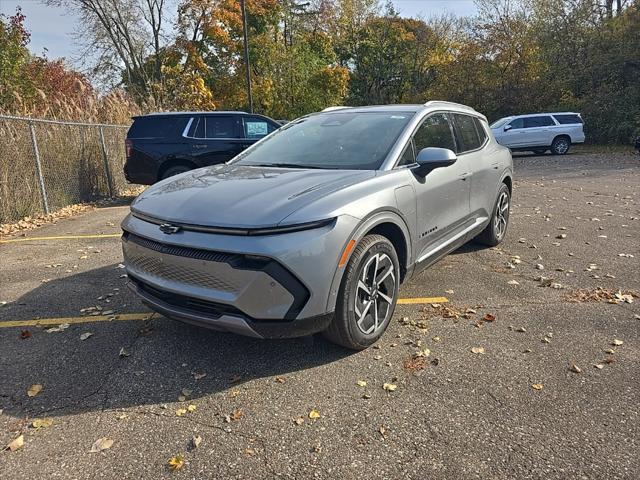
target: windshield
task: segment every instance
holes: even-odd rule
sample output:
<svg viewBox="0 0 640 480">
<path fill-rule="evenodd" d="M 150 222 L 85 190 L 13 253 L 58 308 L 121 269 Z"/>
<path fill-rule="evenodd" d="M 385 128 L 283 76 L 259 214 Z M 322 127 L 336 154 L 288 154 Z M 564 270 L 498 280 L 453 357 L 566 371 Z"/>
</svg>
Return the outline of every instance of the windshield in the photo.
<svg viewBox="0 0 640 480">
<path fill-rule="evenodd" d="M 493 129 L 499 128 L 506 124 L 511 118 L 512 117 L 506 117 L 501 119 L 500 119 L 490 125 L 490 128 Z"/>
<path fill-rule="evenodd" d="M 316 115 L 301 118 L 288 124 L 237 157 L 234 163 L 245 165 L 273 166 L 295 168 L 345 169 L 374 170 L 380 167 L 399 136 L 413 115 L 413 112 L 376 112 L 358 113 L 346 111 Z"/>
</svg>

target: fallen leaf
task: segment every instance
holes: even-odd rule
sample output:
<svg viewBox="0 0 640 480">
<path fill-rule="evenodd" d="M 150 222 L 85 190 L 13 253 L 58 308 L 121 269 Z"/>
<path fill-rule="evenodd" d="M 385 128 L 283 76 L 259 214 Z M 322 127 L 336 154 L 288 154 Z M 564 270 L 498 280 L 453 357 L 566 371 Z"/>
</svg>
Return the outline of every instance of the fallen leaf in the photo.
<svg viewBox="0 0 640 480">
<path fill-rule="evenodd" d="M 317 419 L 321 417 L 321 415 L 317 410 L 313 409 L 309 412 L 308 417 L 311 419 Z"/>
<path fill-rule="evenodd" d="M 623 345 L 624 342 L 623 341 L 618 339 L 614 339 L 612 342 L 612 345 L 616 346 L 620 346 Z"/>
<path fill-rule="evenodd" d="M 180 416 L 178 417 L 184 416 L 187 412 L 187 410 L 183 408 L 180 408 L 176 410 L 176 416 Z"/>
<path fill-rule="evenodd" d="M 535 383 L 537 384 L 532 384 L 532 388 L 536 390 L 542 390 L 543 388 L 543 384 L 539 383 Z"/>
<path fill-rule="evenodd" d="M 387 437 L 386 432 L 386 428 L 384 426 L 380 426 L 378 430 L 378 432 L 383 436 L 381 437 L 385 438 Z"/>
<path fill-rule="evenodd" d="M 244 414 L 242 410 L 241 409 L 237 409 L 232 412 L 231 417 L 230 415 L 231 420 L 237 421 L 241 419 L 242 418 Z"/>
<path fill-rule="evenodd" d="M 64 323 L 62 324 L 61 324 L 56 327 L 52 327 L 45 330 L 48 333 L 54 333 L 61 332 L 69 328 L 70 324 L 68 323 Z"/>
<path fill-rule="evenodd" d="M 521 333 L 526 333 L 526 331 L 527 331 L 525 327 L 519 326 L 521 327 L 516 328 L 515 331 Z"/>
<path fill-rule="evenodd" d="M 91 337 L 94 334 L 91 332 L 86 332 L 80 335 L 80 340 L 84 341 Z"/>
<path fill-rule="evenodd" d="M 283 377 L 276 377 L 275 380 L 276 383 L 280 383 L 281 384 L 285 383 L 285 378 Z"/>
<path fill-rule="evenodd" d="M 185 462 L 184 458 L 182 454 L 177 454 L 169 459 L 168 463 L 168 467 L 173 471 L 181 470 L 184 466 Z"/>
<path fill-rule="evenodd" d="M 31 425 L 32 427 L 37 429 L 42 428 L 47 428 L 49 427 L 53 424 L 53 420 L 52 420 L 48 418 L 42 418 L 40 419 L 36 419 L 32 421 Z"/>
<path fill-rule="evenodd" d="M 193 436 L 191 440 L 191 448 L 194 449 L 198 448 L 200 445 L 202 441 L 202 437 L 198 435 L 197 436 Z"/>
<path fill-rule="evenodd" d="M 196 381 L 206 377 L 207 375 L 206 373 L 202 372 L 194 372 L 193 374 L 194 378 Z"/>
<path fill-rule="evenodd" d="M 512 285 L 521 285 L 515 280 L 511 280 L 507 282 L 507 284 Z"/>
<path fill-rule="evenodd" d="M 490 313 L 486 313 L 482 319 L 483 322 L 494 322 L 496 319 L 495 315 L 494 315 Z"/>
<path fill-rule="evenodd" d="M 578 374 L 582 372 L 582 369 L 575 364 L 573 364 L 570 366 L 570 370 L 575 373 L 579 373 Z"/>
<path fill-rule="evenodd" d="M 383 389 L 389 392 L 392 392 L 396 390 L 397 389 L 397 385 L 389 383 L 384 383 L 383 385 Z"/>
<path fill-rule="evenodd" d="M 535 268 L 538 270 L 544 270 L 544 266 L 541 264 L 536 264 Z"/>
<path fill-rule="evenodd" d="M 365 387 L 367 386 L 367 382 L 362 380 L 358 380 L 356 383 L 357 385 L 361 387 Z"/>
<path fill-rule="evenodd" d="M 602 364 L 594 364 L 593 366 L 598 369 L 603 369 L 604 367 L 604 365 Z"/>
<path fill-rule="evenodd" d="M 192 393 L 192 391 L 191 389 L 183 388 L 181 391 L 181 395 L 185 396 L 186 397 L 190 397 Z"/>
<path fill-rule="evenodd" d="M 482 347 L 472 347 L 471 350 L 472 353 L 477 354 L 483 354 L 485 353 L 485 349 Z"/>
<path fill-rule="evenodd" d="M 29 397 L 33 397 L 39 394 L 43 388 L 44 387 L 40 384 L 34 384 L 27 390 L 27 394 Z"/>
<path fill-rule="evenodd" d="M 130 355 L 130 353 L 123 347 L 122 346 L 119 352 L 119 356 L 122 358 L 131 356 Z"/>
<path fill-rule="evenodd" d="M 297 425 L 302 425 L 304 422 L 304 418 L 301 416 L 293 420 L 293 422 Z"/>
<path fill-rule="evenodd" d="M 195 406 L 197 405 L 191 404 L 187 407 L 188 412 L 192 413 L 193 412 L 195 411 L 197 407 Z"/>
<path fill-rule="evenodd" d="M 10 442 L 9 442 L 5 448 L 5 450 L 14 451 L 15 451 L 23 447 L 24 443 L 24 435 L 21 434 L 16 438 Z"/>
<path fill-rule="evenodd" d="M 20 338 L 24 340 L 25 339 L 31 338 L 32 336 L 31 332 L 28 330 L 22 330 L 20 336 Z"/>
<path fill-rule="evenodd" d="M 94 453 L 99 452 L 103 450 L 108 449 L 113 445 L 114 441 L 106 437 L 102 437 L 95 441 L 92 446 L 90 450 L 91 453 Z"/>
<path fill-rule="evenodd" d="M 454 290 L 450 289 L 449 290 L 445 290 L 445 293 L 450 294 L 454 294 Z"/>
<path fill-rule="evenodd" d="M 241 381 L 242 377 L 239 375 L 235 375 L 229 379 L 229 383 L 232 384 L 238 383 Z"/>
</svg>

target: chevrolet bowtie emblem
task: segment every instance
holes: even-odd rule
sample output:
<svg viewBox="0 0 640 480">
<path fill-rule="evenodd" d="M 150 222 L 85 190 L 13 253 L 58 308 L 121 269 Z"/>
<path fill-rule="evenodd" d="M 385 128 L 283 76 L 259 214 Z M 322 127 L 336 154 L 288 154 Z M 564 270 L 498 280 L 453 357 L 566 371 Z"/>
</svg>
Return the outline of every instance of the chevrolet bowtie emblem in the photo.
<svg viewBox="0 0 640 480">
<path fill-rule="evenodd" d="M 166 224 L 161 224 L 159 228 L 163 233 L 168 234 L 172 234 L 177 232 L 182 228 L 179 226 L 177 226 L 165 223 Z"/>
</svg>

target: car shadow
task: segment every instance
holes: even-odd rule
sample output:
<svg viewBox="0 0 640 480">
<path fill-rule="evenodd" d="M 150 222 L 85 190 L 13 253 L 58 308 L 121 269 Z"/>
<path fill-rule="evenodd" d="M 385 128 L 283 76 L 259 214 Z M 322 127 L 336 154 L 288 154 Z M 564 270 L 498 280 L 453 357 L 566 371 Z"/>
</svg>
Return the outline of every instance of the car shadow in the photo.
<svg viewBox="0 0 640 480">
<path fill-rule="evenodd" d="M 287 340 L 262 340 L 209 330 L 167 319 L 146 309 L 125 286 L 126 278 L 122 278 L 123 270 L 115 264 L 44 283 L 0 310 L 0 323 L 38 318 L 61 318 L 61 323 L 74 321 L 63 317 L 79 317 L 81 309 L 98 305 L 105 311 L 114 310 L 117 315 L 148 313 L 149 319 L 103 321 L 84 323 L 71 323 L 68 328 L 57 332 L 46 332 L 49 327 L 23 326 L 0 328 L 0 350 L 2 354 L 2 367 L 0 371 L 0 409 L 13 417 L 57 416 L 176 402 L 183 389 L 191 390 L 190 400 L 232 389 L 242 388 L 243 383 L 256 379 L 271 381 L 289 374 L 338 361 L 354 353 L 329 343 L 319 335 Z M 42 385 L 42 392 L 30 398 L 26 391 L 34 384 Z M 84 333 L 92 333 L 84 341 L 79 337 Z"/>
</svg>

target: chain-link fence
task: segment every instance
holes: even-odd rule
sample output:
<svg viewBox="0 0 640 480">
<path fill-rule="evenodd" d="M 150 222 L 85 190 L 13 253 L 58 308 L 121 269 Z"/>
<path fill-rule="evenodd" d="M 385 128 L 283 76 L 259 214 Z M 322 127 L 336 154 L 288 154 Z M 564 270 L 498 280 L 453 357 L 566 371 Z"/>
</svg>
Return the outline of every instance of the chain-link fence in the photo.
<svg viewBox="0 0 640 480">
<path fill-rule="evenodd" d="M 54 121 L 0 115 L 0 224 L 16 220 L 26 216 L 52 212 L 67 205 L 122 195 L 131 187 L 126 181 L 123 174 L 123 165 L 125 158 L 125 140 L 128 126 Z"/>
</svg>

